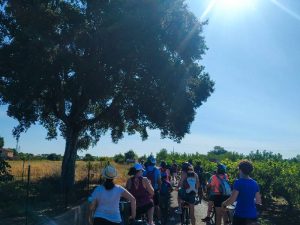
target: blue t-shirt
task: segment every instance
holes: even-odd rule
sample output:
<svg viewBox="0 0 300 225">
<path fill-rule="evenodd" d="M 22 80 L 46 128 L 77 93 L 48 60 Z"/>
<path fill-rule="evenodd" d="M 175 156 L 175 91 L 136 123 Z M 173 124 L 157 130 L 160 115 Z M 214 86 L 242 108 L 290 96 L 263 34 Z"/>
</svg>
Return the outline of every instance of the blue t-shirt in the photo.
<svg viewBox="0 0 300 225">
<path fill-rule="evenodd" d="M 236 206 L 234 215 L 241 218 L 249 218 L 249 219 L 253 218 L 257 218 L 257 212 L 255 202 L 255 196 L 258 191 L 259 193 L 259 187 L 256 181 L 252 179 L 249 179 L 241 178 L 237 180 L 234 183 L 233 189 L 239 191 L 239 193 L 237 199 L 237 204 Z"/>
<path fill-rule="evenodd" d="M 151 172 L 154 170 L 154 184 L 153 186 L 154 190 L 158 190 L 159 186 L 158 188 L 158 180 L 162 179 L 161 178 L 161 174 L 159 169 L 154 166 L 147 166 L 146 170 L 144 171 L 143 176 L 147 177 L 147 173 L 148 171 Z"/>
</svg>

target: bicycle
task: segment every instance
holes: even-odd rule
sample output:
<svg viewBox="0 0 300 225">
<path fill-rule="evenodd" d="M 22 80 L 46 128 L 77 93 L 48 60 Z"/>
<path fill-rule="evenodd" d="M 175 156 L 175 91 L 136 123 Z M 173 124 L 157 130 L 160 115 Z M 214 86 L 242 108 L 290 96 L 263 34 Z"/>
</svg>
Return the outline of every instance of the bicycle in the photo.
<svg viewBox="0 0 300 225">
<path fill-rule="evenodd" d="M 226 225 L 232 225 L 233 215 L 233 214 L 235 207 L 232 205 L 228 206 L 227 205 L 226 210 L 227 218 Z M 212 212 L 210 216 L 209 224 L 211 225 L 215 225 L 216 223 L 216 210 L 214 206 L 213 207 Z"/>
<path fill-rule="evenodd" d="M 169 194 L 165 196 L 160 196 L 160 202 L 159 206 L 160 204 L 161 216 L 161 221 L 162 225 L 168 224 L 167 223 L 169 219 L 170 211 L 169 213 L 170 201 L 170 196 Z"/>
<path fill-rule="evenodd" d="M 189 225 L 190 223 L 190 212 L 189 203 L 188 203 L 184 201 L 183 201 L 181 205 L 182 212 L 181 215 L 181 225 Z"/>
<path fill-rule="evenodd" d="M 131 224 L 131 220 L 130 222 L 129 217 L 131 215 L 131 211 L 130 202 L 122 199 L 119 204 L 120 212 L 122 221 L 122 225 L 127 225 Z"/>
</svg>

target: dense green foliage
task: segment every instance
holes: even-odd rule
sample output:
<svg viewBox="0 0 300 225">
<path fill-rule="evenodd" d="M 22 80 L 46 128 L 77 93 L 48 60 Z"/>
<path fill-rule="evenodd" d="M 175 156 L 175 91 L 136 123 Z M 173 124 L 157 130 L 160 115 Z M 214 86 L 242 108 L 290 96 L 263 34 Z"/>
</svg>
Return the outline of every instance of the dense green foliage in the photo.
<svg viewBox="0 0 300 225">
<path fill-rule="evenodd" d="M 125 154 L 120 153 L 115 155 L 113 158 L 113 160 L 117 163 L 133 162 L 134 161 L 139 158 L 138 157 L 137 154 L 132 150 L 130 150 L 124 153 Z"/>
<path fill-rule="evenodd" d="M 91 1 L 87 0 L 35 0 L 0 0 L 0 104 L 8 104 L 8 115 L 18 120 L 20 124 L 14 130 L 14 134 L 18 137 L 20 133 L 26 131 L 32 124 L 39 123 L 47 129 L 49 139 L 56 137 L 59 130 L 66 141 L 65 152 L 62 167 L 62 178 L 66 188 L 71 188 L 74 181 L 75 162 L 77 151 L 96 144 L 103 135 L 110 132 L 113 142 L 117 142 L 126 133 L 132 134 L 139 133 L 144 140 L 148 137 L 147 129 L 160 129 L 162 137 L 180 141 L 189 130 L 197 109 L 204 103 L 214 90 L 214 83 L 199 62 L 207 49 L 202 33 L 203 25 L 189 10 L 184 0 L 138 0 Z"/>
<path fill-rule="evenodd" d="M 0 182 L 3 182 L 10 181 L 14 178 L 13 177 L 10 173 L 9 170 L 11 167 L 8 162 L 7 162 L 0 157 Z"/>
<path fill-rule="evenodd" d="M 2 137 L 0 137 L 0 148 L 3 148 L 4 146 L 4 138 Z"/>
<path fill-rule="evenodd" d="M 210 172 L 216 170 L 216 161 L 226 165 L 230 180 L 232 184 L 236 178 L 238 173 L 237 167 L 240 160 L 245 159 L 252 161 L 254 168 L 252 176 L 259 184 L 264 201 L 268 202 L 274 197 L 283 197 L 289 204 L 289 206 L 300 206 L 300 165 L 299 156 L 292 159 L 283 159 L 282 155 L 266 151 L 260 152 L 261 151 L 252 152 L 248 155 L 239 154 L 234 152 L 227 151 L 221 147 L 217 146 L 211 151 L 207 155 L 179 153 L 174 153 L 174 152 L 166 154 L 165 149 L 162 149 L 156 156 L 161 160 L 167 160 L 168 164 L 172 162 L 172 160 L 176 160 L 179 164 L 190 159 L 192 159 L 194 163 L 198 161 L 201 162 L 205 172 Z"/>
<path fill-rule="evenodd" d="M 125 158 L 124 154 L 120 153 L 118 154 L 116 154 L 113 158 L 113 160 L 117 163 L 124 163 L 125 162 Z"/>
</svg>

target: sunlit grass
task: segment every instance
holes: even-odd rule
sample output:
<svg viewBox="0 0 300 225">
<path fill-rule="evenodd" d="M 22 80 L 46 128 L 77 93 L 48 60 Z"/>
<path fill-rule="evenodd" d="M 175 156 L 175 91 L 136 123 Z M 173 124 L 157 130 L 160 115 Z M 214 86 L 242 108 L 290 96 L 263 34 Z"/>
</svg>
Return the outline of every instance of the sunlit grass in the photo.
<svg viewBox="0 0 300 225">
<path fill-rule="evenodd" d="M 52 176 L 59 176 L 61 172 L 61 161 L 56 161 L 41 160 L 37 161 L 30 161 L 31 170 L 30 174 L 31 178 L 30 180 L 33 181 Z M 80 181 L 88 178 L 88 169 L 90 166 L 90 180 L 96 181 L 100 179 L 102 169 L 106 164 L 106 162 L 102 162 L 96 161 L 90 163 L 89 167 L 88 162 L 82 161 L 76 161 L 75 177 L 75 181 Z M 112 165 L 115 166 L 118 172 L 118 176 L 115 181 L 117 183 L 121 185 L 125 184 L 127 178 L 127 174 L 129 167 L 128 165 L 122 165 L 111 162 Z M 11 166 L 11 173 L 15 178 L 17 180 L 21 180 L 23 172 L 23 161 L 8 161 Z M 24 179 L 27 179 L 28 163 L 29 162 L 25 162 L 24 167 Z"/>
</svg>

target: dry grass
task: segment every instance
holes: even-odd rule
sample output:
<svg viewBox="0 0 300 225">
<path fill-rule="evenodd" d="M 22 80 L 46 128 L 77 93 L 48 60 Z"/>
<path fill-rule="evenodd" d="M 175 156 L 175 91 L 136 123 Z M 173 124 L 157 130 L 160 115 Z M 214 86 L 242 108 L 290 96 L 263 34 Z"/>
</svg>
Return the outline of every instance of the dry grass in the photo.
<svg viewBox="0 0 300 225">
<path fill-rule="evenodd" d="M 30 161 L 31 171 L 31 180 L 34 181 L 46 177 L 55 176 L 59 176 L 61 171 L 61 161 L 55 161 L 41 160 L 39 161 Z M 83 161 L 76 161 L 76 167 L 75 180 L 80 181 L 86 179 L 88 175 L 88 166 L 90 169 L 90 174 L 91 179 L 95 181 L 99 180 L 101 173 L 102 168 L 107 164 L 103 162 L 91 162 L 89 166 L 87 162 Z M 118 172 L 118 176 L 116 179 L 116 183 L 121 184 L 121 185 L 125 184 L 127 178 L 127 174 L 129 167 L 128 165 L 124 165 L 116 164 L 112 162 L 112 165 L 115 166 Z M 23 167 L 23 161 L 8 161 L 11 166 L 11 174 L 18 180 L 22 179 Z M 24 167 L 24 177 L 27 177 L 28 162 L 25 162 Z"/>
</svg>

